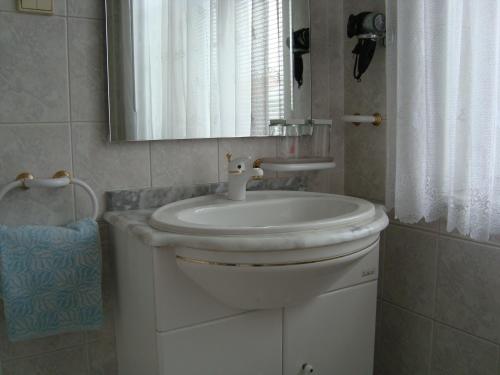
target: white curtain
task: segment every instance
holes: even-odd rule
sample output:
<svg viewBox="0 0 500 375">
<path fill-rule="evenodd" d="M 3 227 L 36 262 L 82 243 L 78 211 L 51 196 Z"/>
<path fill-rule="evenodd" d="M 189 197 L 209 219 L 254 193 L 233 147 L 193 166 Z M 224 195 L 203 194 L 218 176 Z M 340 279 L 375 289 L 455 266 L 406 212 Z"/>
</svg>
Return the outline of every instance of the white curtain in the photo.
<svg viewBox="0 0 500 375">
<path fill-rule="evenodd" d="M 433 221 L 441 217 L 447 218 L 447 231 L 456 230 L 477 240 L 485 240 L 494 233 L 500 233 L 500 0 L 387 0 L 388 26 L 387 43 L 388 163 L 386 204 L 395 210 L 395 215 L 404 222 L 413 223 L 423 219 Z"/>
<path fill-rule="evenodd" d="M 284 94 L 282 55 L 282 11 L 281 0 L 131 0 L 133 11 L 134 73 L 137 121 L 142 124 L 140 138 L 196 138 L 265 135 L 270 117 L 283 116 L 284 108 L 283 100 Z"/>
</svg>

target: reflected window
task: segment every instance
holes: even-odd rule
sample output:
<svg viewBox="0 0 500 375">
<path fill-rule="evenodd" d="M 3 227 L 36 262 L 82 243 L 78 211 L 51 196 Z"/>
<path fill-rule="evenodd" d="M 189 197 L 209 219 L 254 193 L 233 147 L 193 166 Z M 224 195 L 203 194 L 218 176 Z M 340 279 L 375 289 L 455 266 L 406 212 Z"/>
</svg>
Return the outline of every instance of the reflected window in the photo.
<svg viewBox="0 0 500 375">
<path fill-rule="evenodd" d="M 285 93 L 283 57 L 284 53 L 283 16 L 282 0 L 136 0 L 132 2 L 132 26 L 134 98 L 134 111 L 137 123 L 141 124 L 135 136 L 139 139 L 152 139 L 226 137 L 267 135 L 269 119 L 284 118 Z"/>
</svg>

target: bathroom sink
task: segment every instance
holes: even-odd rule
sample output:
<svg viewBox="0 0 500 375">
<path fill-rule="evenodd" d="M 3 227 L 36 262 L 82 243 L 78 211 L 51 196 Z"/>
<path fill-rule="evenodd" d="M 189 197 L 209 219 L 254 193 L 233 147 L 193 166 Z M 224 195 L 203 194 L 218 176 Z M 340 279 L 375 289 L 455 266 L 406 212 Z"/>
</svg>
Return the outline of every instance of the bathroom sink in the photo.
<svg viewBox="0 0 500 375">
<path fill-rule="evenodd" d="M 246 201 L 232 201 L 221 195 L 211 195 L 188 199 L 168 204 L 156 210 L 150 218 L 150 224 L 168 237 L 169 248 L 174 248 L 178 267 L 190 278 L 214 297 L 229 306 L 240 309 L 262 309 L 277 308 L 298 304 L 332 289 L 332 285 L 348 275 L 363 258 L 378 251 L 379 232 L 388 225 L 388 219 L 382 207 L 358 198 L 321 193 L 286 191 L 247 192 Z M 376 274 L 376 270 L 363 270 L 369 275 Z"/>
<path fill-rule="evenodd" d="M 362 221 L 374 215 L 375 209 L 373 204 L 361 199 L 344 196 L 317 193 L 286 191 L 260 191 L 247 193 L 246 201 L 231 201 L 222 196 L 210 195 L 176 202 L 165 206 L 157 210 L 151 217 L 150 223 L 155 229 L 176 233 L 219 235 L 234 235 L 282 233 L 340 227 Z"/>
</svg>

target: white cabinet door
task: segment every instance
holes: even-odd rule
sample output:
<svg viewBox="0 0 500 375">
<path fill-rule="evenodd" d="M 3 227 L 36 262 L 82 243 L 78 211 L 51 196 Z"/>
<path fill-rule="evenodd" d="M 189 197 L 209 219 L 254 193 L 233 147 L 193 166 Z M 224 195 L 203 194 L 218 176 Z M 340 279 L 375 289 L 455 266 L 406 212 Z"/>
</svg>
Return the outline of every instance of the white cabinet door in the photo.
<svg viewBox="0 0 500 375">
<path fill-rule="evenodd" d="M 160 375 L 282 375 L 282 335 L 281 310 L 268 310 L 248 313 L 191 327 L 158 334 L 158 354 L 160 361 Z"/>
<path fill-rule="evenodd" d="M 302 365 L 306 363 L 311 365 L 314 370 L 313 375 L 371 375 L 373 371 L 377 282 L 370 282 L 325 294 L 308 303 L 301 306 L 285 309 L 284 320 L 284 375 L 297 375 L 305 373 L 301 370 Z"/>
</svg>

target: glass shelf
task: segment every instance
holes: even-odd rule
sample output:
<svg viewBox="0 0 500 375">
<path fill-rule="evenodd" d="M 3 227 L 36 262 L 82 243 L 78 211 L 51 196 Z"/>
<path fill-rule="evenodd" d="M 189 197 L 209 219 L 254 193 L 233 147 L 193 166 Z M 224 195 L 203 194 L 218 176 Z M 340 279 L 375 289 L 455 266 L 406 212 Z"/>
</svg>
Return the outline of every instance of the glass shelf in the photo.
<svg viewBox="0 0 500 375">
<path fill-rule="evenodd" d="M 332 158 L 300 158 L 290 159 L 268 158 L 262 158 L 260 166 L 264 171 L 283 172 L 292 172 L 307 171 L 318 170 L 333 169 L 336 165 Z"/>
</svg>

